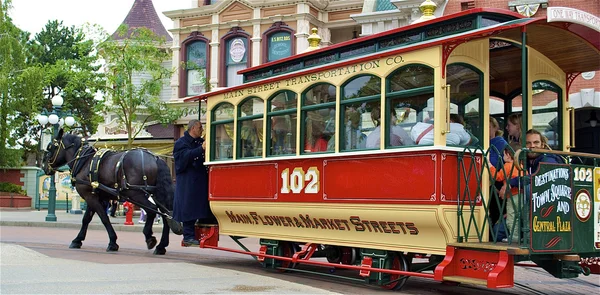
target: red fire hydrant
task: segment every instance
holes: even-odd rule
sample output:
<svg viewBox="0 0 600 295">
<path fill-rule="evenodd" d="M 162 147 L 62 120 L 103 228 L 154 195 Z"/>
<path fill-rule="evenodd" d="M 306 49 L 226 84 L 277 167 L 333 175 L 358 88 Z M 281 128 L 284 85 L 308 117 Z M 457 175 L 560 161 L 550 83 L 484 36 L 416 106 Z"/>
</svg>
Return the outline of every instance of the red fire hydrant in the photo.
<svg viewBox="0 0 600 295">
<path fill-rule="evenodd" d="M 133 204 L 127 201 L 123 204 L 123 205 L 126 211 L 126 219 L 124 225 L 134 225 L 133 220 L 133 216 L 134 208 Z"/>
</svg>

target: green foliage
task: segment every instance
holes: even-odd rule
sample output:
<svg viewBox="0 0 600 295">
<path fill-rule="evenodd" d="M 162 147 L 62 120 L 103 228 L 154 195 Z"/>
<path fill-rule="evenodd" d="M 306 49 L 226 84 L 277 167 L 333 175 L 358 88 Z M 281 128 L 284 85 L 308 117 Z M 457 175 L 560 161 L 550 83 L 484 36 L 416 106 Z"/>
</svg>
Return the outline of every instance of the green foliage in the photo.
<svg viewBox="0 0 600 295">
<path fill-rule="evenodd" d="M 22 31 L 13 24 L 8 12 L 12 5 L 10 0 L 0 1 L 0 106 L 0 161 L 0 166 L 14 166 L 22 164 L 20 158 L 13 158 L 15 154 L 11 149 L 23 144 L 16 139 L 22 138 L 23 124 L 29 121 L 34 111 L 39 109 L 38 101 L 42 94 L 41 82 L 44 75 L 41 67 L 29 63 L 31 57 L 30 52 L 30 47 L 27 43 L 30 34 Z"/>
<path fill-rule="evenodd" d="M 129 28 L 123 24 L 117 31 L 117 40 L 111 38 L 100 44 L 99 49 L 100 54 L 106 63 L 106 81 L 111 87 L 105 88 L 106 110 L 117 115 L 119 123 L 123 125 L 128 135 L 128 144 L 130 148 L 134 139 L 145 127 L 148 122 L 155 121 L 165 124 L 171 123 L 181 116 L 181 110 L 169 107 L 165 102 L 159 99 L 162 88 L 166 86 L 173 72 L 162 65 L 172 58 L 163 38 L 157 36 L 150 30 L 146 28 Z"/>
<path fill-rule="evenodd" d="M 15 193 L 23 195 L 27 195 L 25 191 L 21 189 L 21 187 L 15 184 L 6 182 L 0 182 L 0 192 L 4 192 Z"/>
<path fill-rule="evenodd" d="M 52 20 L 47 23 L 45 27 L 40 33 L 36 34 L 34 39 L 30 41 L 33 57 L 31 62 L 43 65 L 45 73 L 44 96 L 43 104 L 49 111 L 51 107 L 50 99 L 57 94 L 63 95 L 64 102 L 63 108 L 70 110 L 82 129 L 83 136 L 88 136 L 96 132 L 97 126 L 103 120 L 98 111 L 101 105 L 94 97 L 99 90 L 104 87 L 103 74 L 99 73 L 100 66 L 95 49 L 94 41 L 87 37 L 83 28 L 69 27 L 64 26 L 62 21 Z"/>
</svg>

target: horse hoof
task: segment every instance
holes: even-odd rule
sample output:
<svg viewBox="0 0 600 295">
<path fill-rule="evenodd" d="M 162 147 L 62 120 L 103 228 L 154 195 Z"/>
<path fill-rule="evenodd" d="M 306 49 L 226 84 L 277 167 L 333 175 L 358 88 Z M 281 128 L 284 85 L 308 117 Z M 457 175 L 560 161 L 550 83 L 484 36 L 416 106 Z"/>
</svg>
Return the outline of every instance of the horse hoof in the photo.
<svg viewBox="0 0 600 295">
<path fill-rule="evenodd" d="M 146 240 L 147 246 L 148 249 L 152 249 L 156 246 L 157 242 L 157 240 L 153 235 L 152 237 Z"/>
<path fill-rule="evenodd" d="M 116 244 L 110 245 L 110 243 L 106 250 L 106 252 L 117 252 L 119 248 L 120 247 Z"/>
<path fill-rule="evenodd" d="M 156 255 L 165 255 L 166 251 L 166 249 L 164 248 L 156 248 L 153 254 Z"/>
<path fill-rule="evenodd" d="M 80 249 L 82 245 L 82 243 L 80 242 L 72 242 L 69 247 L 69 248 L 74 249 Z"/>
</svg>

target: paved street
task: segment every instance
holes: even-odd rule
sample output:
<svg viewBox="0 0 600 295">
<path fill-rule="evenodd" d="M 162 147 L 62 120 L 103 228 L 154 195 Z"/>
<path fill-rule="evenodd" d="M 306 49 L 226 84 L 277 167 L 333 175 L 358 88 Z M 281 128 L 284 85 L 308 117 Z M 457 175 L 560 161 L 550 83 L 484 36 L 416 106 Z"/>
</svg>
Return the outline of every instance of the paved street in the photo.
<svg viewBox="0 0 600 295">
<path fill-rule="evenodd" d="M 140 224 L 129 226 L 122 225 L 124 218 L 111 218 L 117 232 L 120 249 L 117 253 L 104 252 L 108 242 L 107 235 L 96 216 L 81 250 L 68 249 L 68 245 L 78 232 L 81 216 L 57 211 L 58 222 L 52 223 L 43 221 L 47 213 L 27 210 L 11 211 L 1 210 L 0 215 L 0 294 L 7 294 L 65 294 L 69 293 L 200 294 L 212 293 L 223 294 L 266 294 L 271 293 L 294 294 L 390 294 L 390 291 L 357 283 L 301 273 L 278 273 L 265 270 L 249 256 L 219 251 L 194 248 L 184 248 L 179 245 L 181 237 L 171 234 L 171 243 L 166 256 L 154 256 L 150 250 L 146 250 Z M 492 290 L 469 285 L 449 286 L 432 280 L 412 277 L 398 294 L 522 294 L 597 294 L 600 289 L 599 275 L 567 280 L 554 279 L 541 269 L 516 267 L 515 272 L 516 287 L 510 289 Z M 229 237 L 221 236 L 220 246 L 240 249 Z M 257 248 L 257 239 L 245 239 L 244 243 L 254 252 Z M 160 226 L 154 225 L 155 232 L 160 230 Z M 334 274 L 345 273 L 338 270 Z"/>
</svg>

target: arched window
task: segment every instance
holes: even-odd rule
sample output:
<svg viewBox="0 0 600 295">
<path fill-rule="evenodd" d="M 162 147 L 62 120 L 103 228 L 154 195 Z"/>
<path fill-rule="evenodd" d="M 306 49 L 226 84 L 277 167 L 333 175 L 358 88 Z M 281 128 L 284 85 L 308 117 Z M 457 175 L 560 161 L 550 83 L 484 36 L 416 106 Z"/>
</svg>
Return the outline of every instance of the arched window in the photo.
<svg viewBox="0 0 600 295">
<path fill-rule="evenodd" d="M 562 150 L 562 132 L 561 128 L 563 119 L 562 114 L 557 110 L 562 109 L 562 89 L 552 82 L 543 80 L 538 80 L 533 83 L 532 87 L 533 93 L 532 98 L 534 102 L 532 108 L 532 124 L 533 128 L 539 131 L 547 138 L 549 147 L 555 150 Z"/>
<path fill-rule="evenodd" d="M 221 66 L 219 85 L 222 87 L 228 87 L 240 85 L 243 83 L 243 75 L 238 75 L 237 72 L 251 66 L 251 56 L 250 35 L 237 26 L 221 38 L 221 52 L 220 56 Z"/>
<path fill-rule="evenodd" d="M 387 118 L 391 120 L 385 127 L 393 130 L 387 130 L 386 134 L 395 133 L 398 137 L 390 141 L 390 137 L 386 138 L 385 147 L 400 146 L 408 146 L 417 144 L 422 145 L 433 145 L 433 119 L 434 111 L 433 107 L 434 103 L 433 99 L 434 95 L 434 69 L 424 65 L 413 64 L 402 67 L 398 69 L 389 75 L 386 80 L 386 110 L 389 110 Z"/>
<path fill-rule="evenodd" d="M 268 135 L 270 139 L 267 143 L 268 155 L 296 155 L 297 113 L 297 93 L 290 91 L 282 91 L 277 93 L 268 100 L 268 105 L 267 122 L 271 131 Z"/>
<path fill-rule="evenodd" d="M 263 33 L 262 40 L 262 60 L 266 62 L 273 61 L 291 56 L 295 54 L 295 43 L 294 30 L 282 22 L 276 22 L 267 30 Z"/>
<path fill-rule="evenodd" d="M 462 146 L 467 145 L 473 146 L 478 145 L 483 146 L 482 141 L 483 131 L 481 127 L 483 123 L 480 111 L 482 107 L 482 100 L 480 99 L 483 95 L 483 74 L 477 69 L 467 64 L 459 63 L 447 65 L 447 82 L 450 86 L 450 111 L 451 115 L 450 134 L 454 131 L 453 127 L 458 127 L 455 133 L 460 136 L 458 145 Z M 464 130 L 469 134 L 459 133 L 461 126 L 453 124 L 460 124 L 464 126 Z M 452 144 L 448 138 L 446 143 Z"/>
<path fill-rule="evenodd" d="M 379 115 L 381 94 L 381 78 L 371 75 L 361 75 L 353 78 L 347 81 L 342 87 L 340 105 L 342 109 L 340 119 L 343 124 L 340 124 L 340 151 L 346 151 L 369 148 L 378 148 L 380 143 Z M 367 148 L 367 139 L 370 138 L 369 146 Z"/>
<path fill-rule="evenodd" d="M 335 150 L 335 128 L 336 96 L 336 86 L 325 83 L 319 83 L 306 90 L 303 94 L 301 113 L 302 115 L 302 130 L 304 149 L 304 153 L 319 152 L 331 152 Z"/>
<path fill-rule="evenodd" d="M 187 39 L 182 42 L 182 47 L 180 60 L 182 64 L 180 68 L 180 75 L 179 96 L 182 97 L 197 95 L 205 92 L 208 79 L 209 57 L 208 39 L 207 39 L 198 32 L 193 32 Z"/>
<path fill-rule="evenodd" d="M 241 102 L 238 108 L 238 122 L 237 145 L 237 159 L 244 158 L 261 157 L 263 148 L 263 125 L 264 103 L 262 99 L 255 97 L 250 97 Z"/>
<path fill-rule="evenodd" d="M 234 106 L 229 103 L 221 103 L 214 108 L 211 114 L 211 134 L 212 138 L 211 143 L 211 160 L 224 160 L 233 159 L 233 154 L 234 146 L 233 148 L 234 116 Z"/>
</svg>

